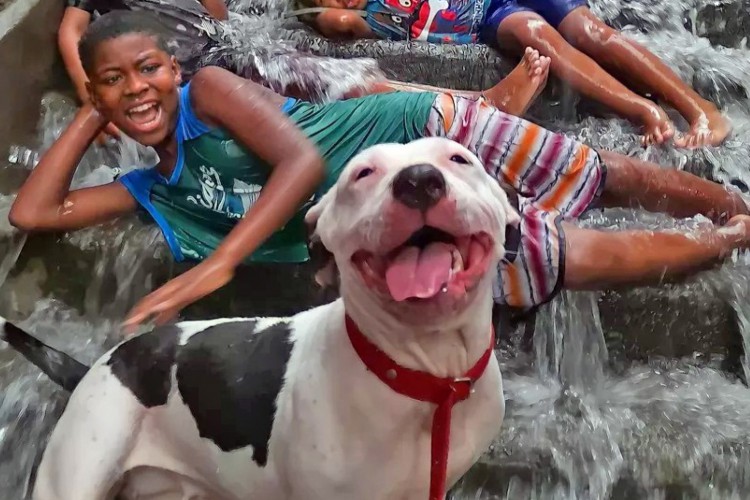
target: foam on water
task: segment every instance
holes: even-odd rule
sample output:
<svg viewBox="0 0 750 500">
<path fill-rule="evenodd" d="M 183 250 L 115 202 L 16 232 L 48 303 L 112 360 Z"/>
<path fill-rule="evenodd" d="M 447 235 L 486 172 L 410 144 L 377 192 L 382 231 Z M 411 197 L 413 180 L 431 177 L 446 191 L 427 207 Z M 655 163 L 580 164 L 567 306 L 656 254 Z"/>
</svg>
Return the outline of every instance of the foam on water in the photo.
<svg viewBox="0 0 750 500">
<path fill-rule="evenodd" d="M 288 90 L 294 90 L 317 100 L 332 100 L 340 97 L 348 91 L 384 78 L 375 61 L 370 59 L 343 60 L 314 56 L 298 52 L 289 37 L 289 32 L 283 26 L 283 12 L 277 14 L 261 16 L 250 14 L 235 14 L 225 23 L 219 33 L 220 43 L 205 55 L 205 62 L 225 64 L 237 68 L 246 76 L 265 83 L 278 92 L 283 93 Z"/>
</svg>

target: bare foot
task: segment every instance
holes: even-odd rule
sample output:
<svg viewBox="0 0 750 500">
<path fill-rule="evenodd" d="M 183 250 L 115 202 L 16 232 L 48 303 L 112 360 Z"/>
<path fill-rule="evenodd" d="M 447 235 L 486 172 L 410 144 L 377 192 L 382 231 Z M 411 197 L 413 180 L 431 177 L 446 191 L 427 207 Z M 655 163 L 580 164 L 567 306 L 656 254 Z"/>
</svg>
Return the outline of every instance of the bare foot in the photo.
<svg viewBox="0 0 750 500">
<path fill-rule="evenodd" d="M 723 143 L 730 133 L 732 129 L 731 123 L 715 107 L 691 123 L 690 131 L 681 137 L 675 139 L 675 146 L 692 149 L 707 146 L 717 146 Z"/>
<path fill-rule="evenodd" d="M 660 107 L 650 101 L 646 101 L 646 111 L 641 118 L 644 125 L 644 134 L 641 140 L 642 145 L 646 146 L 656 144 L 662 144 L 674 137 L 675 133 L 674 126 L 664 110 Z"/>
<path fill-rule="evenodd" d="M 509 114 L 520 116 L 524 114 L 528 108 L 544 89 L 548 78 L 550 61 L 549 57 L 541 56 L 537 50 L 527 47 L 520 63 L 501 81 L 496 85 L 483 93 L 485 97 L 497 108 Z"/>
</svg>

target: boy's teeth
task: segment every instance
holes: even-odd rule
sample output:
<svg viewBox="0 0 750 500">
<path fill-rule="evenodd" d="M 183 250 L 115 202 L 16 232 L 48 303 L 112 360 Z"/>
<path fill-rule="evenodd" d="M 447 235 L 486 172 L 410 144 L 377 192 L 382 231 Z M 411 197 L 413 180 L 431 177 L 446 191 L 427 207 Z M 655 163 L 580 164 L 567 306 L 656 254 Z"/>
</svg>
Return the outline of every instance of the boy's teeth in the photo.
<svg viewBox="0 0 750 500">
<path fill-rule="evenodd" d="M 160 115 L 159 105 L 153 103 L 151 104 L 144 104 L 130 109 L 127 113 L 127 115 L 131 121 L 137 124 L 143 124 L 150 123 L 157 119 Z"/>
<path fill-rule="evenodd" d="M 131 113 L 138 113 L 143 112 L 148 110 L 152 107 L 156 105 L 152 103 L 153 104 L 146 104 L 135 107 L 130 110 Z"/>
</svg>

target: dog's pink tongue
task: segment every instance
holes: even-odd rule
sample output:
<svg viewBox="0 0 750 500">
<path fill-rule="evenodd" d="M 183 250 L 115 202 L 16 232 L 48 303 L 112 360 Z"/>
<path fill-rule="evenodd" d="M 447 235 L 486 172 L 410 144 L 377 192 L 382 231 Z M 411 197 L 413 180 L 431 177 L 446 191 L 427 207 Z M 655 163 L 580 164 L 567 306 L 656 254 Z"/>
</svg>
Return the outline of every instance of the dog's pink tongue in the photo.
<svg viewBox="0 0 750 500">
<path fill-rule="evenodd" d="M 442 286 L 449 281 L 452 267 L 452 253 L 453 246 L 443 243 L 432 243 L 422 250 L 416 247 L 407 247 L 388 264 L 385 275 L 387 284 L 391 295 L 397 301 L 401 301 L 411 298 L 428 298 L 437 294 Z"/>
</svg>

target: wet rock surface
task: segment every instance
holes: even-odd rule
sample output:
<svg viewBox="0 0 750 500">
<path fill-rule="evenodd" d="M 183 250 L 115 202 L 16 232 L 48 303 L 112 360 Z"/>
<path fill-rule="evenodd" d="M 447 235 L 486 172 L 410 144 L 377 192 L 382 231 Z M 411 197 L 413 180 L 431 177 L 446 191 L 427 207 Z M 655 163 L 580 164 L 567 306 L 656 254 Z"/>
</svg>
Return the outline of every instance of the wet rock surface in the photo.
<svg viewBox="0 0 750 500">
<path fill-rule="evenodd" d="M 4 163 L 9 146 L 18 142 L 33 140 L 35 129 L 39 115 L 39 104 L 44 92 L 54 88 L 62 82 L 61 65 L 57 51 L 56 40 L 57 27 L 62 16 L 64 3 L 39 0 L 0 0 L 0 110 L 4 114 L 0 124 L 0 164 Z M 13 3 L 19 3 L 12 9 L 8 7 Z"/>
</svg>

